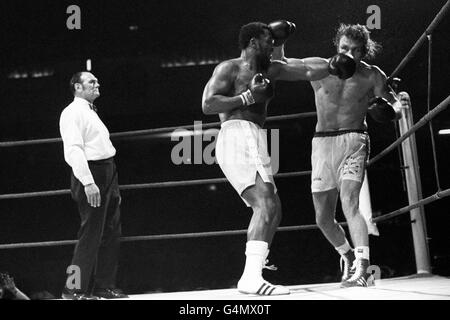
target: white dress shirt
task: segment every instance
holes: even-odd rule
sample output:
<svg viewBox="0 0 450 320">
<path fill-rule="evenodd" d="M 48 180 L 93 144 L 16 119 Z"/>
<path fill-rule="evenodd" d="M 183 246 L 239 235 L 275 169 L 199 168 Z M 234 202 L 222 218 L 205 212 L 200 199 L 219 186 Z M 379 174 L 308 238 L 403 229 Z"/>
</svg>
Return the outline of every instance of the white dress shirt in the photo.
<svg viewBox="0 0 450 320">
<path fill-rule="evenodd" d="M 95 183 L 87 161 L 94 160 L 100 160 L 113 157 L 116 153 L 116 151 L 110 140 L 109 131 L 100 119 L 95 111 L 91 109 L 88 101 L 79 97 L 75 97 L 73 101 L 61 113 L 59 125 L 61 135 L 63 142 L 65 160 L 72 168 L 74 176 L 84 185 Z"/>
</svg>

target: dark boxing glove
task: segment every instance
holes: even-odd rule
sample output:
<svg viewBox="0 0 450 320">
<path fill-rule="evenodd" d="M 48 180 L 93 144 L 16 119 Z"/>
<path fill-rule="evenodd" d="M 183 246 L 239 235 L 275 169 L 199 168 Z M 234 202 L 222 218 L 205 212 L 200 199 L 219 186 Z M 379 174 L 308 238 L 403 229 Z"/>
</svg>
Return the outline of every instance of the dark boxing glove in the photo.
<svg viewBox="0 0 450 320">
<path fill-rule="evenodd" d="M 392 105 L 385 99 L 381 97 L 375 97 L 371 99 L 370 98 L 368 112 L 371 117 L 377 122 L 382 123 L 386 123 L 396 119 L 396 113 Z"/>
<path fill-rule="evenodd" d="M 328 66 L 328 70 L 331 75 L 337 76 L 341 79 L 347 79 L 353 76 L 356 70 L 356 64 L 354 60 L 351 56 L 345 54 L 339 53 L 330 59 Z"/>
<path fill-rule="evenodd" d="M 268 99 L 273 96 L 273 87 L 271 84 L 269 79 L 264 78 L 262 74 L 258 72 L 252 79 L 249 85 L 249 89 L 241 94 L 240 96 L 242 100 L 244 107 L 255 103 L 260 103 L 264 102 Z"/>
<path fill-rule="evenodd" d="M 275 47 L 280 46 L 294 33 L 296 29 L 296 25 L 292 22 L 291 22 L 284 20 L 279 20 L 269 23 L 268 25 L 274 40 L 274 45 Z"/>
</svg>

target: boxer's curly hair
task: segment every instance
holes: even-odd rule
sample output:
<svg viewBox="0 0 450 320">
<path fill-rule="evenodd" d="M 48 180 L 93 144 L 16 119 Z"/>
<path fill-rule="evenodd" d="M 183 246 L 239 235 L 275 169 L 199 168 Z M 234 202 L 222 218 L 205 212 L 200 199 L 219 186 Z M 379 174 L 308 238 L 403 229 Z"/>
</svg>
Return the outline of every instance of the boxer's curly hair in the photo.
<svg viewBox="0 0 450 320">
<path fill-rule="evenodd" d="M 355 41 L 359 42 L 363 45 L 362 50 L 363 58 L 368 59 L 373 59 L 376 55 L 382 48 L 380 44 L 374 41 L 370 37 L 370 32 L 366 26 L 358 24 L 351 25 L 341 23 L 338 28 L 335 36 L 333 42 L 337 49 L 338 48 L 340 39 L 345 36 Z"/>
<path fill-rule="evenodd" d="M 265 29 L 270 31 L 268 25 L 262 22 L 251 22 L 241 27 L 239 35 L 239 48 L 242 50 L 246 48 L 249 44 L 251 38 L 257 38 L 262 35 L 263 35 Z"/>
</svg>

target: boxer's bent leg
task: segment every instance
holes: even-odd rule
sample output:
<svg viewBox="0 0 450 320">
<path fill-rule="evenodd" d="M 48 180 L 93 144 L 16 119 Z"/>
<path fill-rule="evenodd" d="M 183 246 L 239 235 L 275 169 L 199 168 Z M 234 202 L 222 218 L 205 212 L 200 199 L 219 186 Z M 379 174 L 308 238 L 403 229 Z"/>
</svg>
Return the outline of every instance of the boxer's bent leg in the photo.
<svg viewBox="0 0 450 320">
<path fill-rule="evenodd" d="M 333 147 L 336 144 L 339 137 L 329 136 L 331 137 L 314 137 L 312 141 L 311 164 L 312 168 L 311 179 L 311 189 L 317 224 L 326 238 L 336 249 L 341 255 L 348 251 L 350 248 L 346 239 L 344 230 L 337 223 L 335 219 L 335 213 L 338 196 L 338 187 L 334 171 L 338 170 L 336 161 L 337 155 L 333 156 L 336 153 Z M 343 148 L 335 148 L 340 152 Z"/>
<path fill-rule="evenodd" d="M 343 137 L 346 142 L 345 159 L 342 165 L 342 170 L 340 170 L 340 197 L 344 214 L 349 225 L 349 230 L 355 247 L 362 246 L 368 246 L 368 234 L 367 225 L 363 217 L 359 212 L 359 198 L 360 192 L 364 178 L 364 174 L 369 151 L 369 139 L 366 134 L 350 133 Z"/>
<path fill-rule="evenodd" d="M 312 194 L 313 202 L 315 210 L 316 218 L 316 222 L 322 232 L 330 243 L 336 248 L 342 246 L 346 241 L 345 232 L 335 219 L 335 213 L 338 196 L 337 188 L 325 191 L 321 192 L 313 192 Z"/>
<path fill-rule="evenodd" d="M 351 287 L 358 286 L 365 287 L 374 284 L 370 281 L 371 275 L 367 271 L 370 264 L 370 258 L 368 232 L 367 225 L 363 217 L 359 212 L 359 194 L 361 186 L 361 182 L 352 180 L 343 180 L 341 186 L 341 199 L 342 207 L 348 223 L 350 232 L 353 242 L 355 248 L 354 252 L 355 258 L 355 267 L 352 276 L 347 280 L 341 283 L 341 287 Z"/>
<path fill-rule="evenodd" d="M 281 208 L 281 203 L 279 197 L 274 191 L 274 187 L 271 183 L 267 183 L 263 181 L 259 173 L 257 171 L 256 176 L 255 184 L 242 192 L 242 196 L 250 205 L 252 207 L 253 213 L 248 229 L 247 236 L 248 241 L 253 240 L 259 240 L 267 242 L 270 247 L 271 243 L 276 230 L 280 223 L 282 215 Z"/>
<path fill-rule="evenodd" d="M 253 214 L 249 226 L 247 235 L 248 239 L 246 246 L 246 261 L 244 271 L 238 283 L 238 290 L 243 293 L 262 295 L 283 295 L 291 293 L 286 287 L 274 285 L 264 280 L 262 276 L 262 270 L 269 252 L 269 246 L 272 241 L 275 232 L 281 220 L 281 203 L 278 196 L 275 192 L 274 186 L 270 183 L 265 183 L 258 172 L 256 176 L 255 184 L 244 190 L 241 195 L 245 200 L 253 208 Z"/>
<path fill-rule="evenodd" d="M 359 195 L 362 184 L 360 182 L 352 180 L 343 180 L 341 186 L 341 190 L 340 195 L 342 207 L 345 216 L 349 226 L 349 231 L 355 247 L 364 246 L 369 246 L 367 225 L 363 217 L 359 212 Z"/>
</svg>

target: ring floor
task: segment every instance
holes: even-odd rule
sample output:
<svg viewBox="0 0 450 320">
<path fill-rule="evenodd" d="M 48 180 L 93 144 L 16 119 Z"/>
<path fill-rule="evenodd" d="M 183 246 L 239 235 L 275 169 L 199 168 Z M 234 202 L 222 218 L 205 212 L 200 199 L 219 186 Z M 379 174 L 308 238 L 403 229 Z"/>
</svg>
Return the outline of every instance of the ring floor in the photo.
<svg viewBox="0 0 450 320">
<path fill-rule="evenodd" d="M 364 288 L 357 287 L 355 288 L 340 288 L 339 283 L 329 283 L 288 286 L 291 291 L 291 295 L 273 296 L 265 296 L 247 295 L 239 293 L 235 288 L 227 289 L 158 293 L 154 293 L 134 295 L 129 295 L 129 300 L 259 300 L 263 301 L 268 300 L 450 300 L 450 278 L 433 275 L 426 275 L 422 274 L 403 277 L 375 280 L 375 286 Z"/>
</svg>

